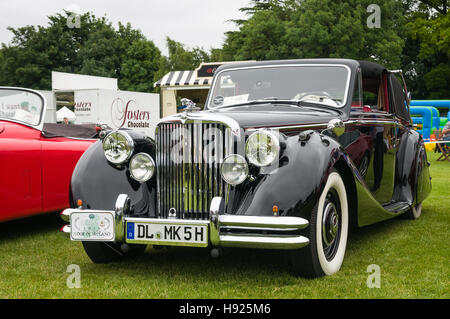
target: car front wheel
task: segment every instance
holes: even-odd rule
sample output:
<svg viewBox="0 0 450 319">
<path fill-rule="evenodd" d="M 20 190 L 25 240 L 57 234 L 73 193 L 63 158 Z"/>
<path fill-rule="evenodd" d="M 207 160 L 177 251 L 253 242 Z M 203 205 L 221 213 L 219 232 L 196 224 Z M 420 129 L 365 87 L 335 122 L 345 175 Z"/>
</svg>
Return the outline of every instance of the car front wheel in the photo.
<svg viewBox="0 0 450 319">
<path fill-rule="evenodd" d="M 310 224 L 306 230 L 306 234 L 310 241 L 309 245 L 303 248 L 291 252 L 291 259 L 294 272 L 300 276 L 309 277 L 317 277 L 334 274 L 339 270 L 343 262 L 346 248 L 348 232 L 349 218 L 347 198 L 345 185 L 340 175 L 337 171 L 333 170 L 329 175 L 326 183 L 318 202 L 315 206 L 311 215 Z"/>
</svg>

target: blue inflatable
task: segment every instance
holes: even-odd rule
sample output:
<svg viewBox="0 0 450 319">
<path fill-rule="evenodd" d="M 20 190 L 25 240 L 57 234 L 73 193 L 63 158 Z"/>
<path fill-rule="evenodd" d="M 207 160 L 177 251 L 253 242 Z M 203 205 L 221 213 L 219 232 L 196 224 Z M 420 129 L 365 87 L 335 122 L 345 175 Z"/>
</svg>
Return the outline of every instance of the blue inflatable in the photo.
<svg viewBox="0 0 450 319">
<path fill-rule="evenodd" d="M 447 119 L 450 120 L 450 100 L 411 100 L 410 105 L 411 107 L 418 106 L 430 106 L 439 109 L 441 109 L 441 114 L 446 112 L 442 112 L 444 110 L 446 110 L 447 114 Z"/>
<path fill-rule="evenodd" d="M 431 106 L 439 108 L 450 108 L 450 100 L 411 100 L 410 105 L 411 106 Z"/>
<path fill-rule="evenodd" d="M 421 133 L 425 141 L 430 140 L 431 131 L 433 123 L 433 112 L 432 108 L 424 106 L 412 106 L 414 107 L 410 107 L 410 114 L 412 115 L 412 119 L 414 124 L 420 124 L 419 121 L 422 122 L 422 130 L 416 130 L 420 133 Z M 416 117 L 413 116 L 415 115 L 421 115 L 422 119 L 420 120 Z M 437 127 L 439 128 L 439 124 L 437 124 L 438 126 Z M 438 118 L 439 121 L 439 115 L 437 118 Z"/>
</svg>

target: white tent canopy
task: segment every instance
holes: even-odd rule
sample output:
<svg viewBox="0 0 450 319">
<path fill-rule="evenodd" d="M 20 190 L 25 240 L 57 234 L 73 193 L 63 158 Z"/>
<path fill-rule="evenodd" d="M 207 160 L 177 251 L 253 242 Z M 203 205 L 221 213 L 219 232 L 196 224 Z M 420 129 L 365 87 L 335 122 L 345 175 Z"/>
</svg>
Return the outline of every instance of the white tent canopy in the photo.
<svg viewBox="0 0 450 319">
<path fill-rule="evenodd" d="M 76 118 L 75 113 L 66 107 L 62 107 L 61 109 L 56 112 L 57 122 L 62 122 L 66 117 L 71 122 L 75 121 Z"/>
</svg>

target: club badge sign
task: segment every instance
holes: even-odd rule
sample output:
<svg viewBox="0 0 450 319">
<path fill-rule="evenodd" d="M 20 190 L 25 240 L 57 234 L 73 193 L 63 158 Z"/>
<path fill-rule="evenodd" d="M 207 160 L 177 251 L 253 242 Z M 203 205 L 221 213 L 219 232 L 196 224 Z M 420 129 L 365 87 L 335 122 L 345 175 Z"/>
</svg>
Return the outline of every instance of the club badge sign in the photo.
<svg viewBox="0 0 450 319">
<path fill-rule="evenodd" d="M 214 74 L 218 67 L 222 65 L 224 63 L 203 63 L 196 69 L 197 77 L 198 78 L 200 79 L 205 78 L 212 78 Z"/>
<path fill-rule="evenodd" d="M 119 97 L 114 99 L 111 105 L 111 116 L 112 122 L 116 128 L 150 128 L 150 112 L 142 109 L 135 100 L 125 100 Z"/>
<path fill-rule="evenodd" d="M 93 212 L 89 214 L 79 213 L 74 213 L 70 215 L 71 221 L 71 240 L 93 241 L 97 240 L 108 241 L 114 241 L 115 237 L 114 228 L 114 216 L 112 213 L 98 212 L 99 213 Z"/>
</svg>

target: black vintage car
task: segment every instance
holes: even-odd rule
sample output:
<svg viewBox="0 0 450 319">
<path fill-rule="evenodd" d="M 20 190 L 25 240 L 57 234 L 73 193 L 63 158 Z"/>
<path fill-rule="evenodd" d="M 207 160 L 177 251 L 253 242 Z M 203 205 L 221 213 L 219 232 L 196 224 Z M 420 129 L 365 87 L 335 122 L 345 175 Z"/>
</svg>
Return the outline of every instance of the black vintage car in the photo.
<svg viewBox="0 0 450 319">
<path fill-rule="evenodd" d="M 92 262 L 103 263 L 144 252 L 146 245 L 210 247 L 215 254 L 219 247 L 237 247 L 289 250 L 295 273 L 309 277 L 333 274 L 339 270 L 343 262 L 349 229 L 364 226 L 401 215 L 414 219 L 420 217 L 422 203 L 432 189 L 423 138 L 413 130 L 409 110 L 409 97 L 400 71 L 390 71 L 375 63 L 343 59 L 310 59 L 239 63 L 222 66 L 216 71 L 204 110 L 196 113 L 193 107 L 187 107 L 184 112 L 162 119 L 157 127 L 155 140 L 129 130 L 112 131 L 88 149 L 76 165 L 71 184 L 72 209 L 64 210 L 62 218 L 71 223 L 61 230 L 70 234 L 72 240 L 81 241 Z"/>
</svg>

